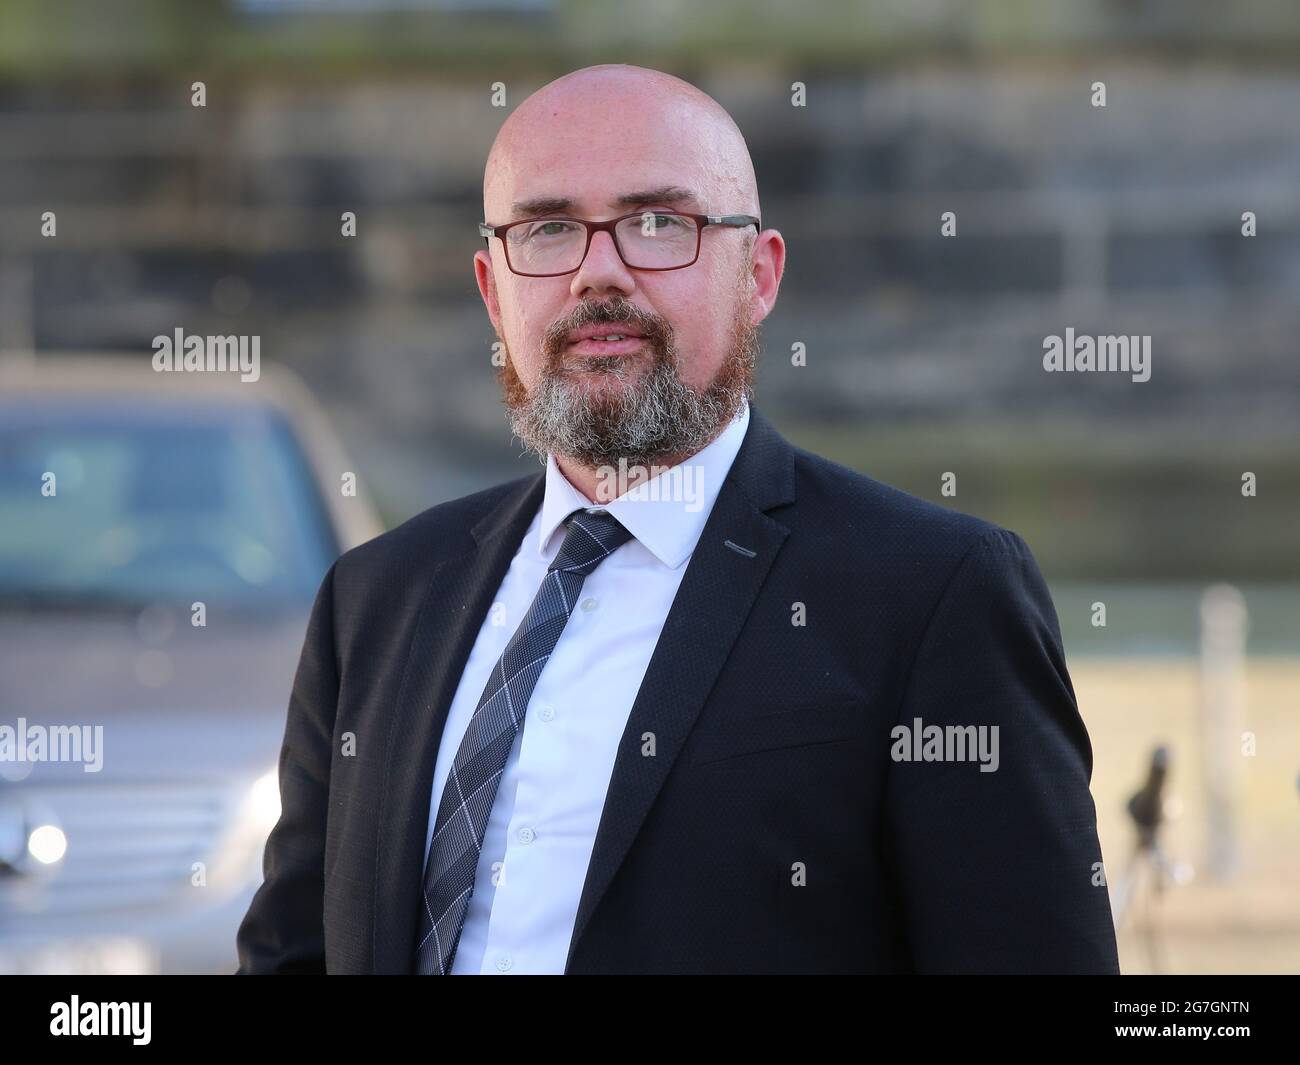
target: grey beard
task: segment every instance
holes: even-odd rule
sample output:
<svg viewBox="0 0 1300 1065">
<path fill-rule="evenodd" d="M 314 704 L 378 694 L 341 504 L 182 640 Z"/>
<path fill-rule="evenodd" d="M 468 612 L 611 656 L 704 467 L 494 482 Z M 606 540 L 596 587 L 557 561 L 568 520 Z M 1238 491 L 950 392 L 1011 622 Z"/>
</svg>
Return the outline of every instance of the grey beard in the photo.
<svg viewBox="0 0 1300 1065">
<path fill-rule="evenodd" d="M 743 399 L 752 397 L 747 374 L 730 385 L 716 381 L 703 393 L 694 392 L 681 381 L 674 370 L 675 357 L 658 359 L 635 386 L 601 390 L 594 408 L 585 389 L 560 375 L 546 374 L 521 405 L 509 411 L 513 433 L 544 462 L 548 453 L 570 458 L 591 468 L 617 464 L 620 459 L 630 466 L 650 466 L 697 453 L 736 415 Z M 608 372 L 624 378 L 626 370 L 613 359 Z M 752 349 L 738 354 L 752 362 Z"/>
</svg>

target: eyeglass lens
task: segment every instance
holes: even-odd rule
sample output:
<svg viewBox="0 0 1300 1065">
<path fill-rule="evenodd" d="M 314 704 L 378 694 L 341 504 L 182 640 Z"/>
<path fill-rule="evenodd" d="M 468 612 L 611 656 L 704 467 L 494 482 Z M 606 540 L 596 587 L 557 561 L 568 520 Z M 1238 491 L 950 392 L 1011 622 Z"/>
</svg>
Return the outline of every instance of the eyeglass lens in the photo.
<svg viewBox="0 0 1300 1065">
<path fill-rule="evenodd" d="M 628 266 L 633 268 L 660 269 L 687 265 L 697 254 L 699 230 L 693 218 L 668 213 L 647 213 L 621 220 L 615 227 L 616 241 Z M 506 234 L 511 266 L 517 271 L 542 274 L 567 272 L 578 269 L 587 246 L 587 228 L 583 223 L 560 219 L 535 219 L 512 227 Z"/>
</svg>

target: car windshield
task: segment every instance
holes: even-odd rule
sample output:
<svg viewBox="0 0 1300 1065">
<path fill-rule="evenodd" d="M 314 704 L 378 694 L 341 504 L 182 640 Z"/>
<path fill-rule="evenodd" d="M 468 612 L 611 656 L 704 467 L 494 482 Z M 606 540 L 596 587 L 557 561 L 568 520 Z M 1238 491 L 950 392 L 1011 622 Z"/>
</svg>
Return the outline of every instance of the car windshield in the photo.
<svg viewBox="0 0 1300 1065">
<path fill-rule="evenodd" d="M 0 607 L 34 608 L 166 601 L 260 607 L 308 603 L 338 549 L 323 503 L 296 439 L 282 415 L 272 409 L 250 404 L 167 407 L 104 401 L 72 401 L 35 397 L 0 402 Z"/>
</svg>

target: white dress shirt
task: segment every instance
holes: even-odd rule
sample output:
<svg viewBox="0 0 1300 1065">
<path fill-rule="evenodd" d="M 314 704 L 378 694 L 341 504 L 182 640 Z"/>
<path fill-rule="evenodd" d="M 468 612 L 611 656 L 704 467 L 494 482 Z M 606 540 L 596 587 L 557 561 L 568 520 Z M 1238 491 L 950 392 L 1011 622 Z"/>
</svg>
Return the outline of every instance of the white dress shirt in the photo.
<svg viewBox="0 0 1300 1065">
<path fill-rule="evenodd" d="M 693 551 L 746 432 L 750 410 L 744 402 L 738 415 L 712 442 L 695 455 L 602 506 L 634 535 L 605 559 L 586 577 L 577 603 L 535 687 L 503 773 L 488 823 L 467 915 L 451 971 L 453 975 L 503 973 L 562 974 L 619 744 L 646 670 Z M 575 489 L 548 455 L 543 503 L 523 538 L 473 646 L 449 710 L 435 768 L 424 859 L 426 864 L 435 818 L 453 761 L 492 670 L 531 604 L 564 540 L 563 521 L 576 509 L 602 509 Z"/>
</svg>

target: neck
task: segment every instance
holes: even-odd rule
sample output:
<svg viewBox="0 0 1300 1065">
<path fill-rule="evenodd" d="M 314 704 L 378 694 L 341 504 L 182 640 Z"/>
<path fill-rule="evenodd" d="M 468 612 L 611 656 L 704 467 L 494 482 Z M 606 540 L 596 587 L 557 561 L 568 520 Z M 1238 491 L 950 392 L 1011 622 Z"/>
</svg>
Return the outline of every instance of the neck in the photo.
<svg viewBox="0 0 1300 1065">
<path fill-rule="evenodd" d="M 586 499 L 594 506 L 605 505 L 667 469 L 677 465 L 689 456 L 680 455 L 657 460 L 651 466 L 628 466 L 624 470 L 617 461 L 598 467 L 588 466 L 570 458 L 556 455 L 556 464 L 568 482 Z"/>
<path fill-rule="evenodd" d="M 678 454 L 657 459 L 647 467 L 621 464 L 619 460 L 600 466 L 591 466 L 567 456 L 554 455 L 557 467 L 571 485 L 594 506 L 604 505 L 623 495 L 663 472 L 676 466 L 699 452 L 689 454 Z M 700 451 L 717 439 L 732 421 L 728 420 L 715 431 Z"/>
</svg>

